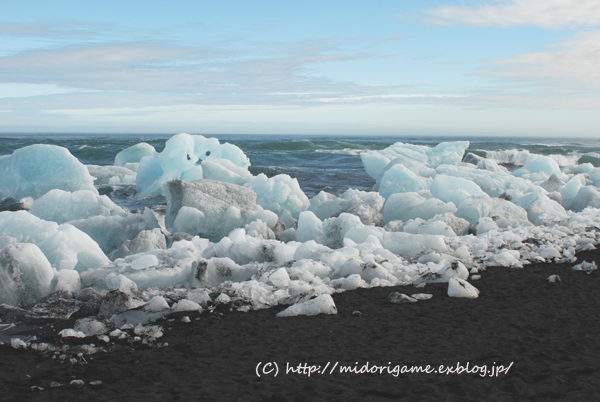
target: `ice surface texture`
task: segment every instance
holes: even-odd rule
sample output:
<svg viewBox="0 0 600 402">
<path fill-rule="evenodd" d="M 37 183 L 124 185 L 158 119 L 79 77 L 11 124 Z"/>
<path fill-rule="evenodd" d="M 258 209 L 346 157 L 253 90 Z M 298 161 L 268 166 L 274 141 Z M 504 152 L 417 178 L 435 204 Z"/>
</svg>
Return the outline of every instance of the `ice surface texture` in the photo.
<svg viewBox="0 0 600 402">
<path fill-rule="evenodd" d="M 53 145 L 37 144 L 18 149 L 8 156 L 0 156 L 0 198 L 12 197 L 18 199 L 26 197 L 38 198 L 53 189 L 61 189 L 67 191 L 88 190 L 98 194 L 93 184 L 93 179 L 85 166 L 81 163 L 65 148 Z"/>
</svg>

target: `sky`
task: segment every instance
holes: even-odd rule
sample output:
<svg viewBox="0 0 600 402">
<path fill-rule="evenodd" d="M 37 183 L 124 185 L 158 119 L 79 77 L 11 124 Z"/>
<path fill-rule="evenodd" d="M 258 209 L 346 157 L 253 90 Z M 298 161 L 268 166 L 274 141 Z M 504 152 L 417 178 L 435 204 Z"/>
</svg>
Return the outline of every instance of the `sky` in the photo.
<svg viewBox="0 0 600 402">
<path fill-rule="evenodd" d="M 401 135 L 600 137 L 600 0 L 370 1 L 251 1 L 122 1 L 0 0 L 0 133 L 141 133 L 252 134 Z"/>
</svg>

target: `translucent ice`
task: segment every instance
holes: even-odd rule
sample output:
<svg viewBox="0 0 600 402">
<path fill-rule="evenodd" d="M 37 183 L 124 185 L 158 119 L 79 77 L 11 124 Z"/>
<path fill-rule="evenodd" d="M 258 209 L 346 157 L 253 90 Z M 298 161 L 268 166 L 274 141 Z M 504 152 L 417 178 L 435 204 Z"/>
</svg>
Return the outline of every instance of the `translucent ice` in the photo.
<svg viewBox="0 0 600 402">
<path fill-rule="evenodd" d="M 203 178 L 203 171 L 200 165 L 201 161 L 219 158 L 229 160 L 236 166 L 246 169 L 250 164 L 249 160 L 239 148 L 231 144 L 220 144 L 216 138 L 206 138 L 200 135 L 179 134 L 170 138 L 166 143 L 163 151 L 152 156 L 143 157 L 137 170 L 136 182 L 139 198 L 154 196 L 161 194 L 163 184 L 172 179 L 180 179 L 186 181 L 191 181 Z"/>
<path fill-rule="evenodd" d="M 414 192 L 400 193 L 391 195 L 387 200 L 384 206 L 384 221 L 386 224 L 395 220 L 407 221 L 411 219 L 420 218 L 426 220 L 430 219 L 439 214 L 444 214 L 448 212 L 456 212 L 456 206 L 452 203 L 446 203 L 436 198 L 426 198 Z"/>
<path fill-rule="evenodd" d="M 115 204 L 105 195 L 100 196 L 95 192 L 88 190 L 79 190 L 72 193 L 57 189 L 53 189 L 48 192 L 38 199 L 34 201 L 29 212 L 43 220 L 56 222 L 60 224 L 65 222 L 87 218 L 100 215 L 105 216 L 126 216 L 127 212 Z"/>
<path fill-rule="evenodd" d="M 472 181 L 464 178 L 438 174 L 435 177 L 431 185 L 431 192 L 433 196 L 445 202 L 451 202 L 455 205 L 459 205 L 465 199 L 471 196 L 484 196 L 485 194 L 479 186 Z"/>
<path fill-rule="evenodd" d="M 280 312 L 275 316 L 280 317 L 288 317 L 302 315 L 307 315 L 309 316 L 321 314 L 337 314 L 337 309 L 332 297 L 328 294 L 322 294 L 314 299 L 304 302 L 295 304 Z"/>
<path fill-rule="evenodd" d="M 474 299 L 474 298 L 478 298 L 480 291 L 466 281 L 462 279 L 453 278 L 449 281 L 448 290 L 448 296 L 453 297 L 458 297 Z"/>
<path fill-rule="evenodd" d="M 343 213 L 335 218 L 329 218 L 322 222 L 315 214 L 309 211 L 301 212 L 298 222 L 298 229 L 296 235 L 297 241 L 302 242 L 313 240 L 320 244 L 326 245 L 331 248 L 339 248 L 343 246 L 343 238 L 348 231 L 353 228 L 360 228 L 364 226 L 358 217 L 347 213 Z"/>
<path fill-rule="evenodd" d="M 352 189 L 348 189 L 340 198 L 333 195 L 322 191 L 310 200 L 310 206 L 309 210 L 315 214 L 319 219 L 324 220 L 334 215 L 338 215 L 344 212 L 358 216 L 363 224 L 381 226 L 383 223 L 383 207 L 385 200 L 381 195 L 376 192 L 368 192 Z"/>
<path fill-rule="evenodd" d="M 4 303 L 10 305 L 27 307 L 31 305 L 39 299 L 51 293 L 54 289 L 53 281 L 54 277 L 54 271 L 47 259 L 38 247 L 32 244 L 23 243 L 21 244 L 11 244 L 0 250 L 0 303 Z"/>
<path fill-rule="evenodd" d="M 18 149 L 11 155 L 0 158 L 0 198 L 12 197 L 18 199 L 26 197 L 38 198 L 53 189 L 61 189 L 67 191 L 73 191 L 86 189 L 98 193 L 93 184 L 93 179 L 86 167 L 82 164 L 65 148 L 53 145 L 37 144 Z"/>
<path fill-rule="evenodd" d="M 570 206 L 570 209 L 576 212 L 582 212 L 586 207 L 600 208 L 600 192 L 596 188 L 589 186 L 585 187 L 581 187 L 578 192 L 576 196 Z"/>
<path fill-rule="evenodd" d="M 244 187 L 229 183 L 218 182 L 204 179 L 191 182 L 173 180 L 165 184 L 164 190 L 167 201 L 167 207 L 165 222 L 167 228 L 175 232 L 183 232 L 208 238 L 212 241 L 217 241 L 236 228 L 243 227 L 254 220 L 261 219 L 270 229 L 274 228 L 278 218 L 274 212 L 264 210 L 256 204 L 256 193 Z"/>
<path fill-rule="evenodd" d="M 268 179 L 264 174 L 260 174 L 247 184 L 256 194 L 258 205 L 277 214 L 280 220 L 286 224 L 286 227 L 294 227 L 294 219 L 298 219 L 300 213 L 308 209 L 310 202 L 308 198 L 301 189 L 297 180 L 287 175 L 281 174 Z"/>
<path fill-rule="evenodd" d="M 114 164 L 117 166 L 124 166 L 128 163 L 139 163 L 143 157 L 148 156 L 153 156 L 156 152 L 153 146 L 144 142 L 142 142 L 125 149 L 126 150 L 121 151 L 116 155 Z"/>
</svg>

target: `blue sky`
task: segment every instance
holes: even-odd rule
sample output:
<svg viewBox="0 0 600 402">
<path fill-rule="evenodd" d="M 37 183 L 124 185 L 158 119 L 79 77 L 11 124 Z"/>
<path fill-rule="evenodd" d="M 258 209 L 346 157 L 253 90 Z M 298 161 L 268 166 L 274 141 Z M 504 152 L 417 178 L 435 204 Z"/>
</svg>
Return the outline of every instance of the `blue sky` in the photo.
<svg viewBox="0 0 600 402">
<path fill-rule="evenodd" d="M 245 134 L 480 135 L 600 136 L 600 3 L 596 0 L 397 1 L 230 1 L 102 1 L 0 1 L 0 132 L 157 133 Z"/>
</svg>

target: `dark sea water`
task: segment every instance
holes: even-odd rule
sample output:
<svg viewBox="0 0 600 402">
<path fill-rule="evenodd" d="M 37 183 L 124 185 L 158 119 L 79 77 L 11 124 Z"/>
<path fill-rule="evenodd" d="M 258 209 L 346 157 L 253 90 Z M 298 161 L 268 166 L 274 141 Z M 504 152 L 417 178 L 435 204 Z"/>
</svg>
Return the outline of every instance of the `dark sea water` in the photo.
<svg viewBox="0 0 600 402">
<path fill-rule="evenodd" d="M 600 151 L 600 141 L 596 139 L 579 139 L 500 137 L 413 137 L 391 136 L 341 136 L 203 135 L 207 137 L 216 137 L 222 142 L 229 142 L 241 148 L 251 161 L 250 171 L 254 175 L 263 173 L 270 177 L 279 174 L 287 174 L 299 181 L 301 187 L 308 196 L 314 196 L 323 190 L 338 195 L 350 188 L 369 190 L 375 182 L 364 170 L 360 157 L 362 151 L 383 149 L 397 142 L 433 146 L 445 141 L 469 140 L 470 144 L 468 151 L 494 159 L 507 166 L 517 166 L 526 163 L 530 155 L 555 155 L 562 165 L 576 162 L 583 153 Z M 140 142 L 147 142 L 160 152 L 171 135 L 114 135 L 98 135 L 51 134 L 45 135 L 13 135 L 5 134 L 0 137 L 0 155 L 7 155 L 19 148 L 38 143 L 58 145 L 66 148 L 84 164 L 112 165 L 118 152 Z M 113 193 L 111 198 L 124 198 Z"/>
</svg>

